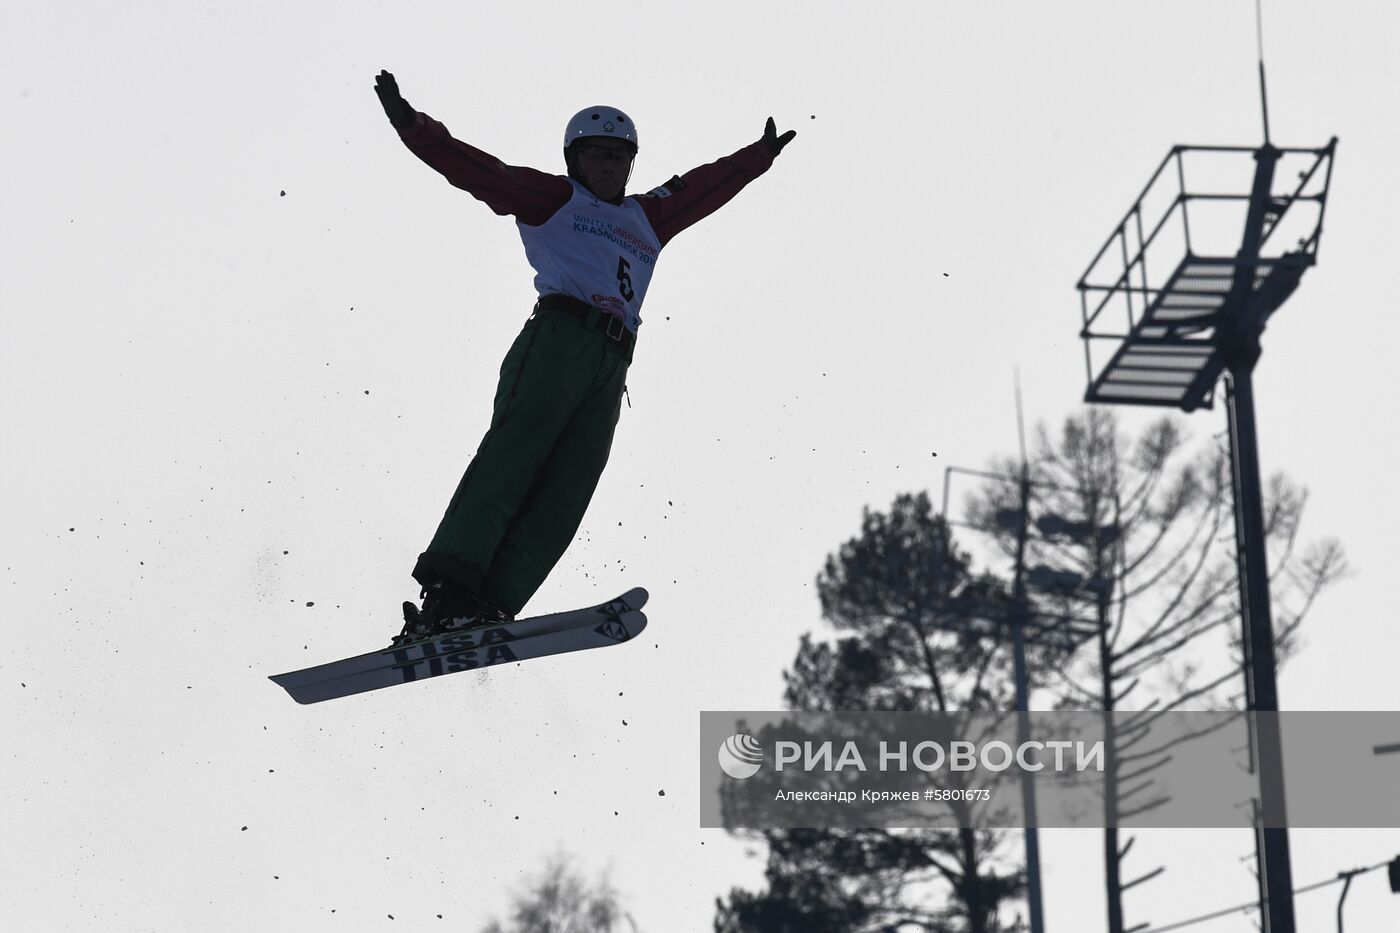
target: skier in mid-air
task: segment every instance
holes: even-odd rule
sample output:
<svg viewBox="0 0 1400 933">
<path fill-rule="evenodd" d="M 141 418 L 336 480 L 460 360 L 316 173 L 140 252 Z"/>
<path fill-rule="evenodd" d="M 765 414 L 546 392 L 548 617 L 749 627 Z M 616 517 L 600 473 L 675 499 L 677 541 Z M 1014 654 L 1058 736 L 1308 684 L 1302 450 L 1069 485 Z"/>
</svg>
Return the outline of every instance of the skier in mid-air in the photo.
<svg viewBox="0 0 1400 933">
<path fill-rule="evenodd" d="M 676 177 L 643 195 L 624 195 L 639 140 L 631 117 L 613 107 L 587 107 L 568 121 L 563 142 L 567 177 L 503 163 L 479 149 L 453 138 L 442 124 L 408 105 L 390 72 L 381 71 L 374 87 L 387 115 L 403 142 L 419 159 L 501 215 L 515 216 L 539 298 L 501 366 L 491 422 L 428 547 L 420 556 L 412 574 L 421 587 L 422 610 L 405 602 L 405 626 L 396 644 L 433 633 L 510 621 L 525 605 L 572 542 L 608 457 L 641 319 L 639 313 L 658 253 L 676 234 L 712 213 L 765 171 L 796 133 L 778 134 L 770 116 L 762 138 L 728 156 Z"/>
</svg>

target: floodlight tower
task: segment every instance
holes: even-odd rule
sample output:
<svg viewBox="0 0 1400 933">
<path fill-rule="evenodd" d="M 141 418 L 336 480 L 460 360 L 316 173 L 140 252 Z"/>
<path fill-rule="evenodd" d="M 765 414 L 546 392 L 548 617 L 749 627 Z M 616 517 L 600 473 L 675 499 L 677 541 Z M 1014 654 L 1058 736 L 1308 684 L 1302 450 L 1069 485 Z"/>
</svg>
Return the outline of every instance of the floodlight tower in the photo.
<svg viewBox="0 0 1400 933">
<path fill-rule="evenodd" d="M 1187 412 L 1212 407 L 1215 385 L 1224 376 L 1232 460 L 1247 705 L 1258 712 L 1251 749 L 1260 779 L 1259 853 L 1266 933 L 1295 933 L 1291 874 L 1278 721 L 1278 700 L 1252 376 L 1261 352 L 1260 337 L 1269 318 L 1297 288 L 1304 272 L 1316 262 L 1337 137 L 1321 148 L 1279 148 L 1270 143 L 1262 57 L 1258 68 L 1264 105 L 1264 143 L 1258 147 L 1175 145 L 1079 280 L 1087 378 L 1086 402 L 1175 407 Z M 1254 161 L 1248 192 L 1207 190 L 1188 182 L 1187 165 L 1201 160 L 1240 161 L 1246 154 Z M 1233 251 L 1203 244 L 1222 229 L 1236 230 Z M 1233 207 L 1236 223 L 1201 225 L 1209 213 Z M 1095 376 L 1094 350 L 1111 341 L 1111 354 Z M 1295 181 L 1276 183 L 1285 162 L 1299 169 Z M 1152 205 L 1166 209 L 1157 220 Z"/>
</svg>

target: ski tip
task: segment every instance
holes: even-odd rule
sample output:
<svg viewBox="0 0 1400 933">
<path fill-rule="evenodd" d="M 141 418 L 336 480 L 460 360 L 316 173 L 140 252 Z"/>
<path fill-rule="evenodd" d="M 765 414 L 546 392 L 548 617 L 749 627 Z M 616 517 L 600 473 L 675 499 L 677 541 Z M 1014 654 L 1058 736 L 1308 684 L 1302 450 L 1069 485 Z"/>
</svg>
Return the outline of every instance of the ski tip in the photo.
<svg viewBox="0 0 1400 933">
<path fill-rule="evenodd" d="M 637 637 L 647 626 L 647 617 L 641 610 L 632 610 L 620 615 L 619 620 L 625 627 L 628 634 L 626 640 L 631 640 Z"/>
<path fill-rule="evenodd" d="M 306 692 L 306 686 L 314 687 L 316 685 L 296 686 L 292 686 L 279 684 L 294 701 L 301 705 L 309 705 L 318 701 L 327 698 L 310 695 Z"/>
<path fill-rule="evenodd" d="M 318 700 L 306 698 L 302 688 L 307 685 L 296 683 L 295 679 L 291 673 L 286 674 L 270 675 L 268 679 L 286 691 L 289 696 L 299 704 L 308 705 Z"/>
<path fill-rule="evenodd" d="M 616 601 L 624 604 L 629 611 L 640 610 L 647 602 L 649 598 L 649 593 L 645 588 L 637 587 L 630 590 L 618 597 Z"/>
</svg>

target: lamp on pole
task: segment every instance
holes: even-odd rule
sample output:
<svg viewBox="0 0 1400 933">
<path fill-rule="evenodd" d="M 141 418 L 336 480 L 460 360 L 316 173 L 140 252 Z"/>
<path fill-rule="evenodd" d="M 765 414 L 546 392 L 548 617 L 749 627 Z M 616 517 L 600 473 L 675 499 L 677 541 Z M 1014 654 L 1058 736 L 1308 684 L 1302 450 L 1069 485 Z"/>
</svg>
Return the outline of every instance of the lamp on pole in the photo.
<svg viewBox="0 0 1400 933">
<path fill-rule="evenodd" d="M 1072 591 L 1085 584 L 1081 576 L 1039 566 L 1028 570 L 1026 566 L 1032 521 L 1030 515 L 1031 490 L 1036 484 L 1030 480 L 1028 464 L 1023 459 L 1021 472 L 1017 477 L 949 467 L 945 471 L 943 514 L 947 522 L 951 473 L 964 472 L 1001 481 L 1017 483 L 1019 508 L 998 510 L 994 519 L 1002 530 L 1015 533 L 1016 541 L 1011 610 L 1008 614 L 999 606 L 975 606 L 990 619 L 1009 627 L 1012 643 L 1018 744 L 1024 745 L 1030 740 L 1028 642 L 1041 632 L 1031 628 L 1036 615 L 1032 610 L 1028 586 L 1063 592 Z M 1030 933 L 1044 933 L 1037 804 L 1033 774 L 1022 769 L 1020 781 L 1025 827 L 1027 893 Z M 1077 531 L 1088 523 L 1073 523 L 1051 513 L 1037 517 L 1034 526 L 1048 535 Z M 1060 632 L 1060 624 L 1068 620 L 1057 618 L 1054 631 L 1064 636 L 1067 644 L 1073 645 L 1087 633 L 1072 627 L 1066 632 Z"/>
</svg>

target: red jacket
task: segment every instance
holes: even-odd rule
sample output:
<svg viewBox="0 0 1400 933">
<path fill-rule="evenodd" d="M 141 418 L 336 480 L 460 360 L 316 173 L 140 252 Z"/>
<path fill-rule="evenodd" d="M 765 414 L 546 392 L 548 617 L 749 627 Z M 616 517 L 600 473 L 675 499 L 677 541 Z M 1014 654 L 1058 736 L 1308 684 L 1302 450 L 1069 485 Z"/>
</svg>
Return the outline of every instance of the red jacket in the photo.
<svg viewBox="0 0 1400 933">
<path fill-rule="evenodd" d="M 497 214 L 514 216 L 521 224 L 536 226 L 544 223 L 571 199 L 573 190 L 567 178 L 524 167 L 509 166 L 485 152 L 452 137 L 444 125 L 420 111 L 413 125 L 400 133 L 402 140 L 417 157 L 445 177 L 448 182 L 484 202 Z M 774 156 L 762 139 L 728 156 L 689 171 L 647 194 L 631 195 L 639 203 L 663 247 L 678 233 L 704 218 L 732 199 L 740 190 L 771 167 Z"/>
</svg>

